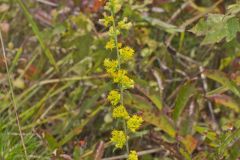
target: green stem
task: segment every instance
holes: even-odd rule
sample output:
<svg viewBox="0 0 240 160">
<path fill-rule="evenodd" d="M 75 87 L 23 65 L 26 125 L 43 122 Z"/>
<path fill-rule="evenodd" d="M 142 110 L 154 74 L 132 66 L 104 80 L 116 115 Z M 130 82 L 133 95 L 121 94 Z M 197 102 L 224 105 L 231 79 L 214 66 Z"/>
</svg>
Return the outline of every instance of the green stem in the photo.
<svg viewBox="0 0 240 160">
<path fill-rule="evenodd" d="M 126 135 L 128 135 L 127 127 L 126 122 L 126 120 L 124 120 L 123 124 L 124 122 L 124 131 Z M 128 138 L 127 136 L 126 146 L 126 149 L 128 155 L 129 153 L 129 149 Z"/>
<path fill-rule="evenodd" d="M 118 41 L 117 32 L 116 25 L 114 17 L 115 17 L 114 9 L 112 7 L 111 12 L 111 16 L 112 16 L 114 20 L 113 21 L 113 26 L 114 36 L 114 40 L 116 48 L 117 57 L 118 61 L 118 68 L 120 71 L 121 67 L 121 59 L 119 54 Z M 123 104 L 123 89 L 122 85 L 119 85 L 121 98 L 120 102 L 122 106 Z M 123 125 L 124 131 L 126 135 L 127 136 L 128 134 L 126 122 L 125 118 L 123 121 Z M 129 154 L 129 148 L 128 139 L 127 137 L 126 145 L 125 144 L 126 148 L 127 154 Z"/>
</svg>

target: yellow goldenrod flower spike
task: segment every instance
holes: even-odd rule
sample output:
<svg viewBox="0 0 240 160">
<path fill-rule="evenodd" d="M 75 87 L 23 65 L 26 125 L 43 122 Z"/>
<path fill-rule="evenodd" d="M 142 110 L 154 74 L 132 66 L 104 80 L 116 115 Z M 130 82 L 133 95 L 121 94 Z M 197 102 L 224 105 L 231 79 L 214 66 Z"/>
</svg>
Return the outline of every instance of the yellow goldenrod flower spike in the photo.
<svg viewBox="0 0 240 160">
<path fill-rule="evenodd" d="M 113 106 L 115 106 L 119 103 L 121 96 L 119 92 L 114 90 L 110 91 L 110 92 L 107 98 Z"/>
<path fill-rule="evenodd" d="M 123 105 L 120 105 L 116 107 L 113 109 L 112 117 L 114 118 L 118 118 L 129 119 L 129 115 L 126 109 Z"/>
<path fill-rule="evenodd" d="M 143 121 L 142 117 L 135 115 L 132 116 L 132 117 L 128 119 L 127 124 L 128 129 L 132 132 L 136 132 L 137 128 L 138 130 L 139 128 L 143 122 Z"/>
<path fill-rule="evenodd" d="M 133 150 L 131 150 L 127 160 L 138 160 L 137 152 Z"/>
<path fill-rule="evenodd" d="M 116 148 L 122 148 L 125 144 L 127 140 L 127 137 L 123 131 L 119 130 L 113 130 L 111 134 L 112 134 L 111 141 L 112 142 L 114 143 Z"/>
<path fill-rule="evenodd" d="M 128 112 L 124 106 L 124 98 L 123 94 L 125 89 L 134 88 L 134 81 L 130 78 L 128 76 L 127 70 L 124 70 L 121 65 L 133 59 L 134 53 L 135 51 L 131 48 L 127 46 L 125 47 L 119 42 L 118 37 L 123 30 L 128 30 L 132 27 L 132 23 L 128 21 L 126 17 L 119 21 L 115 17 L 116 13 L 120 10 L 122 5 L 124 1 L 122 0 L 108 0 L 105 6 L 106 12 L 102 21 L 103 24 L 109 29 L 108 32 L 109 40 L 104 47 L 109 50 L 115 50 L 117 59 L 116 60 L 106 59 L 104 61 L 104 65 L 108 74 L 112 79 L 113 83 L 117 83 L 118 89 L 110 91 L 107 97 L 108 100 L 111 104 L 113 106 L 112 115 L 113 118 L 120 118 L 123 122 L 122 130 L 113 130 L 111 134 L 111 142 L 113 142 L 116 148 L 122 148 L 125 144 L 126 148 L 126 152 L 128 153 L 128 160 L 138 160 L 137 152 L 133 150 L 129 153 L 128 136 L 128 131 L 134 132 L 139 128 L 143 121 L 141 117 L 135 115 L 131 117 Z"/>
<path fill-rule="evenodd" d="M 121 58 L 123 61 L 127 61 L 133 58 L 134 52 L 135 52 L 132 48 L 128 47 L 123 47 L 125 48 L 121 48 L 119 51 Z"/>
</svg>

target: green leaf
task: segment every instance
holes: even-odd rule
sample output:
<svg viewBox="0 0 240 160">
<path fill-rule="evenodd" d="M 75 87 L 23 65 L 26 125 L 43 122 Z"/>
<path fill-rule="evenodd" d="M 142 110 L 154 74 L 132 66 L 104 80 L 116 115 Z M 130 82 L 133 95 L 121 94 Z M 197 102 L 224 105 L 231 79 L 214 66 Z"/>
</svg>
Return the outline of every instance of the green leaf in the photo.
<svg viewBox="0 0 240 160">
<path fill-rule="evenodd" d="M 198 142 L 198 140 L 192 136 L 191 135 L 187 135 L 187 136 L 182 138 L 181 141 L 185 148 L 188 153 L 190 154 L 196 149 Z"/>
<path fill-rule="evenodd" d="M 190 98 L 195 92 L 196 91 L 194 86 L 192 84 L 186 83 L 188 84 L 183 85 L 180 89 L 175 102 L 175 105 L 173 113 L 173 118 L 176 122 L 177 121 L 187 103 Z"/>
<path fill-rule="evenodd" d="M 173 33 L 179 32 L 183 32 L 185 30 L 176 27 L 176 26 L 169 24 L 163 21 L 156 18 L 149 17 L 145 16 L 144 18 L 143 16 L 143 19 L 151 24 L 151 25 L 156 26 L 166 31 L 166 32 Z"/>
<path fill-rule="evenodd" d="M 48 143 L 50 150 L 52 151 L 58 147 L 58 144 L 55 138 L 50 134 L 46 132 L 44 134 L 44 138 Z"/>
<path fill-rule="evenodd" d="M 229 146 L 237 141 L 240 137 L 240 128 L 238 128 L 238 129 L 230 134 L 227 134 L 224 139 L 220 141 L 219 147 L 218 150 L 218 154 L 220 154 L 220 155 L 224 153 L 224 152 Z"/>
<path fill-rule="evenodd" d="M 204 73 L 207 77 L 215 81 L 216 81 L 221 84 L 225 87 L 232 91 L 233 93 L 239 97 L 240 97 L 240 92 L 239 88 L 236 83 L 228 78 L 227 77 L 223 72 L 215 70 L 206 70 Z"/>
<path fill-rule="evenodd" d="M 175 137 L 176 135 L 176 131 L 173 126 L 170 122 L 168 118 L 164 114 L 160 113 L 156 114 L 151 110 L 143 110 L 143 112 L 142 116 L 144 121 L 154 125 L 165 132 L 172 137 Z"/>
<path fill-rule="evenodd" d="M 129 107 L 133 107 L 137 109 L 142 111 L 142 117 L 144 121 L 157 127 L 165 132 L 172 137 L 175 137 L 176 135 L 176 131 L 175 129 L 166 115 L 165 115 L 161 112 L 156 112 L 156 110 L 149 101 L 148 101 L 142 97 L 135 95 L 132 94 L 132 95 L 129 94 L 124 97 L 124 101 Z"/>
<path fill-rule="evenodd" d="M 201 152 L 197 153 L 197 155 L 192 159 L 195 160 L 206 160 L 207 158 L 207 152 Z"/>
<path fill-rule="evenodd" d="M 223 95 L 217 94 L 215 95 L 214 95 L 207 97 L 215 101 L 215 103 L 220 104 L 229 108 L 237 112 L 239 112 L 239 106 L 237 102 L 232 98 L 226 95 Z"/>
<path fill-rule="evenodd" d="M 236 18 L 236 17 L 232 17 L 234 18 L 231 18 L 228 20 L 226 25 L 227 25 L 226 29 L 227 27 L 226 39 L 228 42 L 235 38 L 238 31 L 239 32 L 240 30 L 239 19 Z"/>
<path fill-rule="evenodd" d="M 211 44 L 219 42 L 223 39 L 226 38 L 227 43 L 228 42 L 235 38 L 237 34 L 240 30 L 239 19 L 233 16 L 233 15 L 213 14 L 209 14 L 207 20 L 200 19 L 199 21 L 190 31 L 194 33 L 198 36 L 205 36 L 204 40 L 203 40 L 202 44 Z"/>
<path fill-rule="evenodd" d="M 234 14 L 234 15 L 240 12 L 240 5 L 238 2 L 237 4 L 233 4 L 228 6 L 227 10 L 228 10 L 227 14 Z"/>
<path fill-rule="evenodd" d="M 206 22 L 207 24 L 207 32 L 205 32 L 205 36 L 206 35 L 202 43 L 203 44 L 209 44 L 218 42 L 222 40 L 226 35 L 225 22 L 224 15 L 218 14 L 210 14 Z"/>
<path fill-rule="evenodd" d="M 163 107 L 162 100 L 160 96 L 153 95 L 149 95 L 149 97 L 151 100 L 156 106 L 160 111 Z"/>
<path fill-rule="evenodd" d="M 204 34 L 207 32 L 208 28 L 208 26 L 204 20 L 205 19 L 200 19 L 198 23 L 189 31 L 192 32 L 198 36 L 206 35 Z"/>
</svg>

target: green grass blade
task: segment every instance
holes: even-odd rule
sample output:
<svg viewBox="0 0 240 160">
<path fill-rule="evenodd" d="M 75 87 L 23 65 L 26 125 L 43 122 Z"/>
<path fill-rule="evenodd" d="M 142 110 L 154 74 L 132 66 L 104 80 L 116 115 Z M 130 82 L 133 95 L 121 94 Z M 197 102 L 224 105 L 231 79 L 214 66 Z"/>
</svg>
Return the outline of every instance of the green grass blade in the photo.
<svg viewBox="0 0 240 160">
<path fill-rule="evenodd" d="M 12 64 L 9 70 L 9 71 L 11 74 L 17 64 L 19 59 L 23 52 L 23 49 L 21 48 L 19 48 L 12 62 Z"/>
<path fill-rule="evenodd" d="M 58 68 L 56 64 L 55 60 L 51 52 L 46 46 L 42 38 L 41 39 L 41 34 L 39 29 L 37 25 L 34 21 L 33 18 L 29 12 L 24 4 L 21 0 L 17 0 L 18 5 L 19 4 L 23 11 L 27 19 L 31 25 L 31 27 L 39 42 L 41 46 L 44 51 L 44 52 L 50 63 L 51 64 L 55 67 L 56 70 L 58 70 Z"/>
</svg>

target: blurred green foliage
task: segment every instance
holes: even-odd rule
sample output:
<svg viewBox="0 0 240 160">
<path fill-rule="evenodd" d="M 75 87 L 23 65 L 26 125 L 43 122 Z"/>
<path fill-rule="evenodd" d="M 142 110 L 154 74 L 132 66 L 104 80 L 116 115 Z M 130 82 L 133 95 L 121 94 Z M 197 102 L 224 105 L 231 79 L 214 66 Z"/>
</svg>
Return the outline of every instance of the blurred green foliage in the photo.
<svg viewBox="0 0 240 160">
<path fill-rule="evenodd" d="M 124 94 L 127 108 L 131 111 L 135 111 L 144 118 L 144 124 L 140 131 L 130 137 L 130 145 L 142 154 L 141 159 L 146 160 L 171 160 L 175 159 L 214 160 L 226 159 L 233 160 L 239 159 L 240 129 L 239 113 L 240 91 L 240 76 L 239 9 L 239 3 L 231 0 L 226 1 L 204 0 L 189 1 L 155 0 L 127 0 L 124 4 L 120 14 L 129 19 L 135 26 L 118 39 L 136 49 L 135 61 L 130 64 L 129 70 L 136 83 L 135 87 Z M 106 31 L 97 19 L 103 18 L 103 6 L 105 1 L 91 0 L 40 0 L 34 1 L 22 0 L 0 0 L 0 27 L 4 43 L 11 76 L 13 83 L 18 112 L 29 159 L 76 159 L 97 160 L 124 154 L 117 150 L 113 151 L 113 146 L 109 141 L 110 131 L 119 123 L 112 121 L 110 106 L 106 100 L 106 95 L 114 86 L 104 72 L 102 63 L 106 57 L 113 56 L 105 50 L 106 36 Z M 22 160 L 24 155 L 16 123 L 16 119 L 13 109 L 4 61 L 1 49 L 0 62 L 0 159 Z"/>
</svg>

